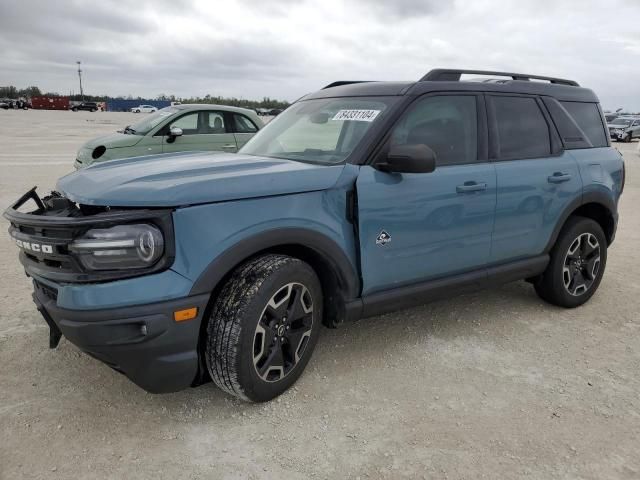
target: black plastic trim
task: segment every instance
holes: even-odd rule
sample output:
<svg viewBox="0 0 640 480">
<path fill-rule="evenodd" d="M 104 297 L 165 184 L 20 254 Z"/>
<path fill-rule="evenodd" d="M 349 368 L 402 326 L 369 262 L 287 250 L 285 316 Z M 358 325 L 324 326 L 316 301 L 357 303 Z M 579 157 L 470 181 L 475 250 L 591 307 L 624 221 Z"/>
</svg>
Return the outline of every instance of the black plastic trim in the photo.
<svg viewBox="0 0 640 480">
<path fill-rule="evenodd" d="M 520 260 L 500 265 L 488 267 L 465 273 L 427 281 L 402 287 L 375 293 L 349 303 L 346 309 L 348 321 L 387 313 L 422 304 L 438 299 L 523 279 L 538 275 L 544 271 L 549 261 L 549 254 L 544 254 L 532 258 Z"/>
<path fill-rule="evenodd" d="M 192 296 L 159 303 L 98 310 L 70 310 L 57 307 L 55 302 L 34 285 L 33 300 L 49 325 L 53 322 L 53 335 L 61 331 L 65 338 L 85 352 L 125 375 L 140 387 L 151 393 L 162 393 L 179 391 L 194 384 L 198 375 L 198 339 L 201 322 L 206 311 L 209 295 Z M 198 307 L 197 317 L 188 321 L 174 322 L 173 312 L 190 307 Z"/>
<path fill-rule="evenodd" d="M 237 266 L 247 259 L 271 248 L 293 245 L 307 247 L 320 255 L 332 268 L 338 279 L 345 299 L 349 300 L 358 297 L 360 290 L 359 275 L 343 251 L 333 240 L 318 232 L 300 228 L 280 228 L 263 232 L 243 240 L 218 255 L 206 268 L 195 282 L 189 295 L 195 295 L 212 292 L 221 280 Z"/>
<path fill-rule="evenodd" d="M 564 225 L 573 212 L 583 205 L 591 203 L 599 204 L 606 208 L 614 222 L 614 229 L 609 240 L 609 245 L 614 241 L 617 224 L 618 216 L 615 202 L 612 196 L 600 191 L 593 191 L 589 192 L 584 192 L 582 196 L 575 199 L 567 205 L 560 217 L 545 248 L 544 252 L 550 252 L 554 245 Z"/>
</svg>

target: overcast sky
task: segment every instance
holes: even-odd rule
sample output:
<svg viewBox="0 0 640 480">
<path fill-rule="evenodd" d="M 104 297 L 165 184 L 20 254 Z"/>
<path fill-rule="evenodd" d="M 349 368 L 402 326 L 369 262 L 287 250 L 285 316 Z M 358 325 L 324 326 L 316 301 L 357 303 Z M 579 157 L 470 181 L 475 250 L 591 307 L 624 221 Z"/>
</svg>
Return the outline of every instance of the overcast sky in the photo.
<svg viewBox="0 0 640 480">
<path fill-rule="evenodd" d="M 186 96 L 211 94 L 255 99 L 268 96 L 292 101 L 337 79 L 415 80 L 434 67 L 449 67 L 509 70 L 570 78 L 597 91 L 605 108 L 623 107 L 640 111 L 640 0 L 353 0 L 346 2 L 331 0 L 302 1 L 290 0 L 198 1 L 180 0 L 94 1 L 72 0 L 2 0 L 0 7 L 0 85 L 37 86 L 46 91 L 78 92 L 75 60 L 82 60 L 85 93 L 95 94 L 155 96 L 162 93 Z"/>
</svg>

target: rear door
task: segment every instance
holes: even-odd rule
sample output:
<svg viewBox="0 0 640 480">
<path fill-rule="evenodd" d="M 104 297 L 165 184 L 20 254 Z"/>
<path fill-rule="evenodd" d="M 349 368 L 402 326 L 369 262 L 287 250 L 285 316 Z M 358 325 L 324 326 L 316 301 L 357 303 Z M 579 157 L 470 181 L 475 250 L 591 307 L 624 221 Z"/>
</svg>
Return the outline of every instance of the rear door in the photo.
<svg viewBox="0 0 640 480">
<path fill-rule="evenodd" d="M 582 193 L 582 183 L 577 163 L 572 155 L 562 149 L 559 137 L 541 100 L 533 96 L 488 94 L 486 98 L 490 130 L 490 150 L 496 167 L 498 191 L 496 213 L 491 256 L 491 263 L 501 263 L 542 254 L 563 212 Z"/>
<path fill-rule="evenodd" d="M 235 137 L 231 130 L 230 123 L 225 117 L 224 112 L 205 110 L 189 112 L 177 118 L 164 127 L 161 133 L 163 137 L 163 152 L 200 151 L 216 151 L 237 152 L 237 147 Z M 179 127 L 183 132 L 182 136 L 172 138 L 169 134 L 171 127 Z"/>
<path fill-rule="evenodd" d="M 485 111 L 482 95 L 460 93 L 451 95 L 442 94 L 425 96 L 414 103 L 394 127 L 387 145 L 426 144 L 437 154 L 436 169 L 430 173 L 404 174 L 382 172 L 369 165 L 362 167 L 357 182 L 359 234 L 364 294 L 481 268 L 489 261 L 496 197 L 496 181 L 495 166 L 487 160 Z"/>
<path fill-rule="evenodd" d="M 236 143 L 239 149 L 258 131 L 258 127 L 246 116 L 239 113 L 230 113 L 233 119 L 234 133 Z"/>
</svg>

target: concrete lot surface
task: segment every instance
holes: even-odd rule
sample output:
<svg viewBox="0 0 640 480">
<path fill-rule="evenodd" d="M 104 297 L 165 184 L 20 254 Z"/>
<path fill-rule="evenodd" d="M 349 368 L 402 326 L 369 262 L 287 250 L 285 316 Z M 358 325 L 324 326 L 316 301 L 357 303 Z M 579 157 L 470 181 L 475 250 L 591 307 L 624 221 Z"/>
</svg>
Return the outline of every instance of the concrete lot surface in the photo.
<svg viewBox="0 0 640 480">
<path fill-rule="evenodd" d="M 84 354 L 64 339 L 57 350 L 48 350 L 48 329 L 31 301 L 31 287 L 20 266 L 4 225 L 0 229 L 0 479 L 54 478 L 323 479 L 433 478 L 640 479 L 640 160 L 633 144 L 614 144 L 624 153 L 627 167 L 626 188 L 620 204 L 621 222 L 600 289 L 587 305 L 570 311 L 543 304 L 528 283 L 518 282 L 497 289 L 444 300 L 407 311 L 369 319 L 334 330 L 324 330 L 310 364 L 295 388 L 270 404 L 245 404 L 221 393 L 211 384 L 174 394 L 155 396 L 144 392 L 122 376 Z M 3 209 L 34 184 L 44 193 L 53 187 L 57 178 L 71 170 L 76 150 L 84 140 L 129 124 L 137 117 L 127 113 L 0 111 L 0 205 Z"/>
</svg>

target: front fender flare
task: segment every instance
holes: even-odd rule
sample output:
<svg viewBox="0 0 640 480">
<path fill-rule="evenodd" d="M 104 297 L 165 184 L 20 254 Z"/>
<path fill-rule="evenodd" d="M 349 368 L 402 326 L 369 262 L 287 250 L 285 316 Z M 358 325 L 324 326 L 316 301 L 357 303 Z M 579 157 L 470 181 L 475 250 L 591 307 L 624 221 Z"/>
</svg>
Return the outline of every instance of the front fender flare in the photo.
<svg viewBox="0 0 640 480">
<path fill-rule="evenodd" d="M 289 245 L 303 246 L 312 250 L 321 256 L 332 268 L 337 277 L 346 300 L 353 299 L 359 295 L 360 289 L 360 283 L 359 276 L 344 250 L 334 241 L 319 232 L 301 228 L 278 228 L 262 232 L 242 240 L 220 254 L 211 262 L 199 276 L 190 291 L 190 295 L 195 295 L 212 292 L 223 278 L 238 265 L 247 259 L 261 252 L 277 247 Z"/>
</svg>

